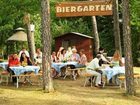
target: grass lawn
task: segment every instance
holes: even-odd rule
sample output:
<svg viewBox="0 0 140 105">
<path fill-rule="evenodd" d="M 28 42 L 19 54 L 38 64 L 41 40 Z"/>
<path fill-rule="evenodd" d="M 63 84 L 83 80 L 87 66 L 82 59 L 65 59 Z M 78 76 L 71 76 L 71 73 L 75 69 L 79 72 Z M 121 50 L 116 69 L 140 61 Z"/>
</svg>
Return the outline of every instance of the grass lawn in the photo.
<svg viewBox="0 0 140 105">
<path fill-rule="evenodd" d="M 125 96 L 125 91 L 117 86 L 107 86 L 103 89 L 99 89 L 95 87 L 91 87 L 93 88 L 89 87 L 91 86 L 83 87 L 84 81 L 85 80 L 81 77 L 74 81 L 68 78 L 64 80 L 62 79 L 55 79 L 54 82 L 55 85 L 54 86 L 56 91 L 53 93 L 43 93 L 42 88 L 38 86 L 28 86 L 30 85 L 20 86 L 18 89 L 11 85 L 6 86 L 2 85 L 0 87 L 0 105 L 140 105 L 140 85 L 136 87 L 137 93 L 137 95 L 132 97 L 128 96 Z M 140 72 L 140 68 L 135 68 L 135 72 Z"/>
</svg>

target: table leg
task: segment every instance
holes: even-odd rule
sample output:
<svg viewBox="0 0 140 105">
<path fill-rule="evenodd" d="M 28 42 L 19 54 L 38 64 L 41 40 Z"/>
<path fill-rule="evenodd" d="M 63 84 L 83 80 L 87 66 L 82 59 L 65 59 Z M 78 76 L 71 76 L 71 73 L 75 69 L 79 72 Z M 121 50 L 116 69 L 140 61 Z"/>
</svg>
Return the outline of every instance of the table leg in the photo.
<svg viewBox="0 0 140 105">
<path fill-rule="evenodd" d="M 19 85 L 19 79 L 17 75 L 16 79 L 17 77 L 17 85 L 16 83 L 18 89 Z"/>
<path fill-rule="evenodd" d="M 72 70 L 72 75 L 74 80 L 76 80 L 77 75 L 78 71 L 79 70 Z"/>
</svg>

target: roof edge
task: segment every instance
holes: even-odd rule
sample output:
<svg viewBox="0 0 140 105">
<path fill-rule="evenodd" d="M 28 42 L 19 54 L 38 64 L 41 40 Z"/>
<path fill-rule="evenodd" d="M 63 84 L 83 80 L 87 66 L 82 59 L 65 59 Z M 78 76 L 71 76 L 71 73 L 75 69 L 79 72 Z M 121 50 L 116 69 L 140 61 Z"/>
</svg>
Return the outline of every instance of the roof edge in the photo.
<svg viewBox="0 0 140 105">
<path fill-rule="evenodd" d="M 60 37 L 61 37 L 68 34 L 73 34 L 85 37 L 92 39 L 94 38 L 92 37 L 81 33 L 75 32 L 71 32 L 67 33 L 60 35 L 56 37 L 54 37 L 54 39 Z"/>
</svg>

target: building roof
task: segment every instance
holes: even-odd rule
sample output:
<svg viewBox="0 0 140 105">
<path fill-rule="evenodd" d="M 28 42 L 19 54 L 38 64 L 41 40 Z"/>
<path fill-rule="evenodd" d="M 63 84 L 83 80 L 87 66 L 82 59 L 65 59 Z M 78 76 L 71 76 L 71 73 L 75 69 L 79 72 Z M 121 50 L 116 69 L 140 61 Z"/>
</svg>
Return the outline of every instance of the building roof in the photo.
<svg viewBox="0 0 140 105">
<path fill-rule="evenodd" d="M 66 33 L 56 37 L 55 38 L 61 37 L 67 35 L 71 34 L 76 35 L 77 35 L 88 38 L 93 39 L 93 37 L 80 33 L 76 32 L 69 32 L 71 33 Z"/>
<path fill-rule="evenodd" d="M 25 32 L 21 31 L 17 31 L 17 32 L 12 35 L 12 36 L 7 39 L 7 41 L 27 41 L 27 34 Z"/>
</svg>

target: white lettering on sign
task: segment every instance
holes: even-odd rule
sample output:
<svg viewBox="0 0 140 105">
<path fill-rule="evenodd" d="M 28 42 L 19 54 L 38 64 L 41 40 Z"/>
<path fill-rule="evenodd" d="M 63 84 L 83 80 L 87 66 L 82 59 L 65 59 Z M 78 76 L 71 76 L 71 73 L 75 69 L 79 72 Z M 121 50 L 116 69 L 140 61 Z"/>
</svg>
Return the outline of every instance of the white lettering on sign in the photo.
<svg viewBox="0 0 140 105">
<path fill-rule="evenodd" d="M 76 12 L 76 7 L 72 6 L 71 7 L 71 12 Z"/>
<path fill-rule="evenodd" d="M 71 2 L 67 2 L 57 3 L 56 6 L 56 16 L 59 17 L 65 17 L 80 16 L 96 16 L 100 15 L 98 16 L 105 15 L 112 15 L 112 2 L 104 2 L 104 0 L 97 0 L 99 1 L 95 0 L 97 1 L 81 1 Z"/>
<path fill-rule="evenodd" d="M 58 13 L 62 12 L 62 8 L 61 7 L 57 7 L 56 12 Z"/>
<path fill-rule="evenodd" d="M 82 12 L 95 11 L 111 11 L 112 9 L 112 4 L 107 4 L 109 5 L 96 5 L 82 6 L 71 6 L 61 7 L 57 6 L 56 8 L 56 12 L 58 13 L 62 13 L 67 12 L 65 13 L 76 12 Z"/>
<path fill-rule="evenodd" d="M 95 6 L 89 5 L 89 11 L 94 11 L 95 10 Z"/>
</svg>

